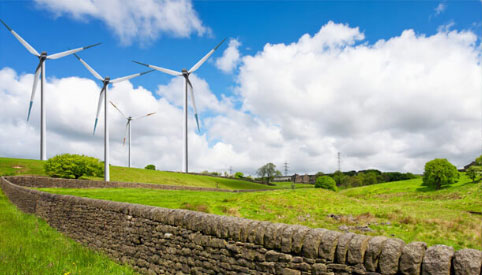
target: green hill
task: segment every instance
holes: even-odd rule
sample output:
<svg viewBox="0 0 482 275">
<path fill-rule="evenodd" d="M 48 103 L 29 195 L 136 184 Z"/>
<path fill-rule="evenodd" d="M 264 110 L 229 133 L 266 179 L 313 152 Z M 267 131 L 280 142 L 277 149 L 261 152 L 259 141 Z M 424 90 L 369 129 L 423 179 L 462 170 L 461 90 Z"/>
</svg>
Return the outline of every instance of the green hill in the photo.
<svg viewBox="0 0 482 275">
<path fill-rule="evenodd" d="M 282 184 L 275 186 L 271 186 L 240 180 L 225 178 L 170 172 L 133 168 L 115 166 L 111 166 L 111 181 L 131 182 L 172 185 L 183 186 L 189 186 L 226 189 L 234 190 L 247 189 L 274 189 L 288 187 Z M 0 158 L 0 175 L 40 175 L 45 176 L 43 169 L 43 162 L 39 160 L 18 159 L 8 158 Z M 98 180 L 102 180 L 102 178 L 89 177 L 89 179 Z"/>
<path fill-rule="evenodd" d="M 348 229 L 349 231 L 371 235 L 383 235 L 402 239 L 407 242 L 424 241 L 430 245 L 439 244 L 451 245 L 457 249 L 466 248 L 482 249 L 481 226 L 482 192 L 478 184 L 472 183 L 463 175 L 459 182 L 449 188 L 437 191 L 429 190 L 422 186 L 421 178 L 411 180 L 387 183 L 344 190 L 338 193 L 319 189 L 273 190 L 268 192 L 246 193 L 231 193 L 184 191 L 121 189 L 42 189 L 49 192 L 101 199 L 135 203 L 171 208 L 181 208 L 218 214 L 236 216 L 259 220 L 303 225 L 338 230 Z"/>
</svg>

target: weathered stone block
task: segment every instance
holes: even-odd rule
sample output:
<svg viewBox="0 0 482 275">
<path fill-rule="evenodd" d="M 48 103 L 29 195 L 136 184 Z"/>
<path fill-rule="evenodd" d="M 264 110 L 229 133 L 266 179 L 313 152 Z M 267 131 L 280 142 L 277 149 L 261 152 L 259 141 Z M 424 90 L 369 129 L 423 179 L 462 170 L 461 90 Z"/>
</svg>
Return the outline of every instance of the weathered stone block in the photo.
<svg viewBox="0 0 482 275">
<path fill-rule="evenodd" d="M 304 243 L 302 251 L 302 255 L 305 257 L 312 258 L 317 258 L 318 256 L 318 252 L 321 241 L 324 233 L 328 231 L 329 230 L 317 228 L 309 230 L 305 237 Z"/>
<path fill-rule="evenodd" d="M 454 255 L 454 249 L 451 247 L 443 245 L 435 245 L 428 248 L 425 254 L 422 265 L 422 274 L 427 275 L 436 275 L 434 274 L 441 275 L 450 274 L 451 270 L 451 265 L 452 259 Z"/>
<path fill-rule="evenodd" d="M 382 249 L 379 260 L 379 269 L 382 274 L 396 274 L 398 271 L 399 261 L 403 248 L 405 244 L 402 240 L 398 239 L 389 239 L 383 242 Z"/>
<path fill-rule="evenodd" d="M 295 226 L 291 225 L 287 227 L 284 229 L 281 240 L 281 251 L 285 253 L 287 253 L 291 252 L 292 242 L 293 235 L 295 231 L 298 228 Z"/>
<path fill-rule="evenodd" d="M 348 247 L 350 240 L 356 235 L 353 233 L 345 233 L 340 236 L 338 240 L 336 251 L 336 262 L 340 264 L 344 264 L 346 262 L 346 258 L 348 249 Z"/>
<path fill-rule="evenodd" d="M 364 260 L 365 251 L 366 251 L 370 237 L 363 235 L 356 235 L 350 240 L 348 248 L 347 260 L 348 264 L 352 265 L 363 264 Z"/>
<path fill-rule="evenodd" d="M 335 258 L 335 254 L 338 241 L 339 237 L 343 234 L 342 233 L 334 231 L 328 231 L 323 234 L 320 244 L 318 252 L 319 252 L 319 257 L 320 257 L 328 261 L 333 262 Z"/>
<path fill-rule="evenodd" d="M 400 260 L 399 269 L 400 273 L 409 275 L 407 274 L 419 275 L 421 271 L 421 265 L 427 246 L 424 242 L 413 242 L 403 247 L 401 256 Z"/>
<path fill-rule="evenodd" d="M 295 230 L 292 236 L 292 243 L 291 252 L 300 255 L 301 253 L 304 242 L 305 236 L 308 232 L 310 228 L 303 226 L 296 226 Z"/>
<path fill-rule="evenodd" d="M 380 255 L 382 250 L 382 245 L 385 240 L 387 240 L 387 237 L 381 236 L 378 236 L 374 237 L 369 240 L 367 249 L 365 253 L 365 256 L 364 263 L 367 270 L 373 272 L 377 270 L 379 258 Z"/>
<path fill-rule="evenodd" d="M 477 275 L 481 274 L 482 258 L 482 252 L 478 250 L 472 249 L 463 249 L 455 252 L 454 263 L 454 267 L 455 275 Z"/>
</svg>

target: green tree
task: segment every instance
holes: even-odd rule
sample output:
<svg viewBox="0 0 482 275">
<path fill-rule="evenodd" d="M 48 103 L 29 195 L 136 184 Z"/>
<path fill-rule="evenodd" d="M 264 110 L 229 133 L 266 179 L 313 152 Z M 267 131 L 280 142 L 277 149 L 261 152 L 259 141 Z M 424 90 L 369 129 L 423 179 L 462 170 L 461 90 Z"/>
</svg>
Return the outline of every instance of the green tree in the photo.
<svg viewBox="0 0 482 275">
<path fill-rule="evenodd" d="M 466 173 L 469 178 L 472 179 L 472 182 L 475 182 L 477 177 L 480 173 L 482 169 L 482 167 L 473 165 L 467 169 Z"/>
<path fill-rule="evenodd" d="M 321 176 L 317 178 L 315 184 L 315 188 L 320 188 L 335 191 L 337 190 L 336 183 L 334 179 L 329 176 Z"/>
<path fill-rule="evenodd" d="M 48 159 L 44 165 L 44 169 L 47 175 L 52 177 L 71 178 L 77 179 L 83 176 L 101 176 L 104 170 L 102 162 L 95 158 L 87 156 L 75 154 L 60 154 Z"/>
<path fill-rule="evenodd" d="M 272 163 L 268 163 L 264 165 L 257 170 L 257 175 L 264 179 L 269 183 L 272 178 L 273 178 L 276 172 L 276 165 L 275 165 Z"/>
<path fill-rule="evenodd" d="M 337 170 L 333 175 L 333 179 L 334 179 L 337 185 L 337 186 L 341 186 L 346 176 L 341 171 Z"/>
<path fill-rule="evenodd" d="M 156 170 L 156 169 L 155 165 L 151 164 L 148 164 L 145 168 L 145 169 L 150 170 Z"/>
<path fill-rule="evenodd" d="M 456 167 L 450 163 L 447 159 L 435 159 L 426 163 L 423 178 L 423 183 L 424 185 L 433 187 L 437 190 L 441 189 L 443 186 L 448 185 L 455 183 L 459 176 L 459 174 Z"/>
<path fill-rule="evenodd" d="M 240 179 L 244 177 L 244 174 L 241 172 L 235 172 L 234 177 L 235 178 Z"/>
</svg>

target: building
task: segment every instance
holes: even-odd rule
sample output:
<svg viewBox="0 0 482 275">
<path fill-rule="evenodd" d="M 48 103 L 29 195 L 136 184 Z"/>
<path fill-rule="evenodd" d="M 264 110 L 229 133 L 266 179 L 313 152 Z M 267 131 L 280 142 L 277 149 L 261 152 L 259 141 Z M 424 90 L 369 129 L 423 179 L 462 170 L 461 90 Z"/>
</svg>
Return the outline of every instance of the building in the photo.
<svg viewBox="0 0 482 275">
<path fill-rule="evenodd" d="M 293 174 L 295 175 L 291 176 L 291 180 L 296 183 L 305 184 L 315 184 L 317 176 L 318 175 L 309 175 L 307 174 L 303 175 Z"/>
</svg>

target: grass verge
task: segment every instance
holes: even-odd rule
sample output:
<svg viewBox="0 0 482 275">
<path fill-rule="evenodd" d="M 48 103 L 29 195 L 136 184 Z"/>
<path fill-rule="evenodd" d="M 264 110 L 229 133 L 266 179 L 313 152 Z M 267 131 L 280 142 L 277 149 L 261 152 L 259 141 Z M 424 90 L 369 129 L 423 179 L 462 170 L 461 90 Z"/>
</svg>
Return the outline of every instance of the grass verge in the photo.
<svg viewBox="0 0 482 275">
<path fill-rule="evenodd" d="M 129 267 L 120 265 L 111 260 L 106 256 L 102 254 L 91 250 L 69 239 L 50 227 L 46 222 L 32 215 L 22 213 L 12 205 L 0 189 L 0 274 L 62 274 L 66 275 L 75 274 L 137 274 Z"/>
</svg>

